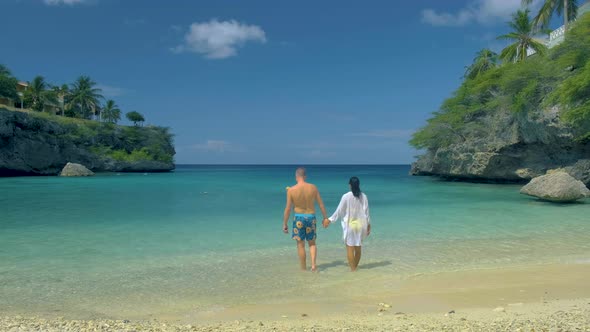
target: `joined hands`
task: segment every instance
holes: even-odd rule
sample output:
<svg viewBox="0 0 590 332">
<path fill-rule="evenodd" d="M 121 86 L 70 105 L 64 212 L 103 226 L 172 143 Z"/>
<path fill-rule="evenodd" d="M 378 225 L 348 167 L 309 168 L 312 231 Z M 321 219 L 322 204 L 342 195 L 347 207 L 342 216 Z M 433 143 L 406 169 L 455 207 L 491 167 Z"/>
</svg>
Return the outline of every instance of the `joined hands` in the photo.
<svg viewBox="0 0 590 332">
<path fill-rule="evenodd" d="M 322 224 L 324 228 L 328 228 L 328 227 L 330 224 L 331 223 L 329 219 L 328 218 L 324 218 L 323 222 L 322 223 Z"/>
</svg>

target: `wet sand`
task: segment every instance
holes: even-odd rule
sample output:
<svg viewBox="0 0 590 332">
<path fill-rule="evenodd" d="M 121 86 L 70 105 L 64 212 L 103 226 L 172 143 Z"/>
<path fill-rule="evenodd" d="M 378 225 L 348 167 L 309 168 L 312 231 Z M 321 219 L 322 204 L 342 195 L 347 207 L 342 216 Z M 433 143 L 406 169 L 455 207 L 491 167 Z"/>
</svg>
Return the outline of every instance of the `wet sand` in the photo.
<svg viewBox="0 0 590 332">
<path fill-rule="evenodd" d="M 549 265 L 417 275 L 405 278 L 381 276 L 363 277 L 361 270 L 347 278 L 347 282 L 336 284 L 333 289 L 322 289 L 316 294 L 307 294 L 299 299 L 269 299 L 265 302 L 194 309 L 181 312 L 167 312 L 155 313 L 149 317 L 132 317 L 116 320 L 105 319 L 67 320 L 73 317 L 58 318 L 46 313 L 38 317 L 29 316 L 25 313 L 0 313 L 0 331 L 285 331 L 497 331 L 590 331 L 590 264 L 570 264 L 566 265 Z M 347 288 L 360 282 L 367 291 L 363 296 L 353 293 L 347 296 Z"/>
</svg>

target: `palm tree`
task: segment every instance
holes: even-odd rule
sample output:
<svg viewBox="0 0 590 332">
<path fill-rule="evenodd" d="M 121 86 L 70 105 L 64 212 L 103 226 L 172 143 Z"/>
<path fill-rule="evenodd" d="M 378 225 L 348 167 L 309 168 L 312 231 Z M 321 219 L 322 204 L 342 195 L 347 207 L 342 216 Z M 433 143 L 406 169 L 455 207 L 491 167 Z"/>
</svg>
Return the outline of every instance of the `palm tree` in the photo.
<svg viewBox="0 0 590 332">
<path fill-rule="evenodd" d="M 103 97 L 101 94 L 102 90 L 96 87 L 96 82 L 92 81 L 88 76 L 80 76 L 71 86 L 71 91 L 68 106 L 75 110 L 78 115 L 84 118 L 89 118 L 93 115 L 96 115 L 99 108 L 100 102 Z"/>
<path fill-rule="evenodd" d="M 67 99 L 70 93 L 70 92 L 69 88 L 67 84 L 64 84 L 60 86 L 54 86 L 53 89 L 58 99 L 60 106 L 59 104 L 61 111 L 61 115 L 64 116 L 66 99 Z"/>
<path fill-rule="evenodd" d="M 545 1 L 538 14 L 534 19 L 534 25 L 544 29 L 548 28 L 551 18 L 556 12 L 559 16 L 563 14 L 565 31 L 567 31 L 568 25 L 570 21 L 576 18 L 578 6 L 577 0 L 545 0 Z M 530 5 L 534 0 L 522 0 L 522 5 Z"/>
<path fill-rule="evenodd" d="M 120 120 L 121 116 L 121 111 L 118 105 L 112 100 L 107 100 L 107 101 L 103 108 L 102 109 L 102 119 L 106 122 L 115 124 Z"/>
<path fill-rule="evenodd" d="M 489 49 L 485 48 L 478 52 L 471 65 L 466 67 L 465 78 L 472 79 L 489 70 L 493 68 L 497 67 L 498 59 L 498 54 L 494 52 Z"/>
<path fill-rule="evenodd" d="M 524 61 L 527 57 L 527 51 L 530 49 L 541 55 L 544 54 L 547 48 L 541 40 L 534 38 L 534 26 L 529 17 L 530 10 L 518 10 L 513 16 L 513 20 L 507 24 L 514 30 L 512 32 L 498 37 L 498 39 L 505 40 L 510 40 L 514 42 L 502 50 L 500 57 L 504 62 L 515 62 Z"/>
<path fill-rule="evenodd" d="M 57 99 L 56 95 L 53 91 L 48 89 L 49 87 L 45 80 L 43 76 L 36 76 L 29 84 L 29 86 L 24 95 L 24 100 L 26 104 L 30 105 L 30 108 L 36 111 L 40 112 L 44 110 L 46 105 L 57 105 Z"/>
</svg>

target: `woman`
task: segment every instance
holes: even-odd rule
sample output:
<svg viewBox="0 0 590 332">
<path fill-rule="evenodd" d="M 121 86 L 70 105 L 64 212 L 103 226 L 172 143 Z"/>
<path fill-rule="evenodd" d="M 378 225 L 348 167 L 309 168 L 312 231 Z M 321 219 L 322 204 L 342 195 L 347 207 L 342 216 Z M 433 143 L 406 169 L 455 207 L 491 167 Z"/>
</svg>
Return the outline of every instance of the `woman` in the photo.
<svg viewBox="0 0 590 332">
<path fill-rule="evenodd" d="M 361 257 L 361 250 L 362 240 L 370 234 L 371 230 L 368 200 L 366 195 L 360 191 L 360 180 L 356 177 L 352 177 L 349 181 L 351 191 L 343 195 L 337 209 L 332 216 L 328 218 L 331 224 L 341 219 L 343 234 L 343 239 L 347 249 L 347 255 L 348 261 L 351 271 L 356 271 Z M 323 226 L 328 227 L 329 223 L 326 222 Z"/>
</svg>

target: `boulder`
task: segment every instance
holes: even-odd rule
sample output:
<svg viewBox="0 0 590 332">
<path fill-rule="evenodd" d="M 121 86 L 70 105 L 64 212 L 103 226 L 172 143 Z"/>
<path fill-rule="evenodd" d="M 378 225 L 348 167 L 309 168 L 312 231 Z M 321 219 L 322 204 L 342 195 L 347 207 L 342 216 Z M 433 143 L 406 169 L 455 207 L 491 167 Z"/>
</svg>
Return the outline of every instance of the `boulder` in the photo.
<svg viewBox="0 0 590 332">
<path fill-rule="evenodd" d="M 537 197 L 544 200 L 555 202 L 573 202 L 586 197 L 590 197 L 590 190 L 581 181 L 577 180 L 565 172 L 552 172 L 552 173 L 534 178 L 520 190 L 520 193 L 531 196 Z"/>
<path fill-rule="evenodd" d="M 547 173 L 559 172 L 559 171 L 567 173 L 576 179 L 581 181 L 588 187 L 590 187 L 590 159 L 580 159 L 575 164 L 561 168 L 549 170 Z"/>
<path fill-rule="evenodd" d="M 94 175 L 94 173 L 81 164 L 72 163 L 68 162 L 61 172 L 59 176 L 68 177 L 92 176 Z"/>
</svg>

